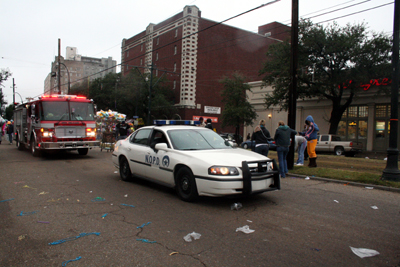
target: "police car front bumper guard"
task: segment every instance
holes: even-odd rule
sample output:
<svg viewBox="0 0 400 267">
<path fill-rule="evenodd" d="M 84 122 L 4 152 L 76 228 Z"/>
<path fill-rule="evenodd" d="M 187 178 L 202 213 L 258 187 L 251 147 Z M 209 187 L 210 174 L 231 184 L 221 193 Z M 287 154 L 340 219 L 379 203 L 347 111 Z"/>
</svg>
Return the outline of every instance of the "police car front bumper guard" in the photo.
<svg viewBox="0 0 400 267">
<path fill-rule="evenodd" d="M 100 141 L 75 141 L 77 142 L 71 141 L 67 141 L 65 142 L 42 142 L 39 144 L 39 148 L 42 149 L 72 149 L 85 148 L 89 148 L 100 147 Z"/>
<path fill-rule="evenodd" d="M 243 189 L 243 195 L 247 195 L 269 191 L 280 190 L 280 179 L 278 167 L 274 159 L 271 159 L 263 161 L 242 161 Z M 274 182 L 269 188 L 261 191 L 254 192 L 252 189 L 252 181 L 262 177 L 269 176 L 272 174 L 273 176 L 272 178 Z M 273 166 L 273 170 L 268 170 L 268 163 L 272 163 Z M 249 164 L 257 164 L 257 167 L 253 168 L 254 167 L 249 167 Z"/>
</svg>

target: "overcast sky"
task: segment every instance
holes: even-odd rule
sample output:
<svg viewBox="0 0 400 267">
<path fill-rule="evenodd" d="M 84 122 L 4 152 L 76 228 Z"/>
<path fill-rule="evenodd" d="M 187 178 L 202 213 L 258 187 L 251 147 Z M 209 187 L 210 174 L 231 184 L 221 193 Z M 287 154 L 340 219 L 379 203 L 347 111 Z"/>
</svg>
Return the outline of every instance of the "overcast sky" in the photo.
<svg viewBox="0 0 400 267">
<path fill-rule="evenodd" d="M 149 0 L 145 1 L 131 0 L 71 0 L 67 1 L 43 0 L 0 0 L 0 17 L 2 21 L 2 26 L 0 46 L 0 69 L 9 69 L 13 76 L 3 83 L 3 92 L 8 103 L 12 103 L 12 77 L 16 85 L 16 92 L 20 94 L 25 102 L 25 97 L 36 97 L 43 93 L 44 87 L 44 81 L 51 68 L 51 63 L 58 54 L 58 39 L 61 39 L 61 55 L 65 57 L 66 46 L 76 47 L 79 55 L 99 58 L 111 56 L 119 65 L 121 57 L 121 43 L 123 38 L 129 38 L 145 30 L 149 23 L 158 23 L 182 11 L 185 5 L 195 5 L 201 10 L 201 17 L 218 22 L 222 21 L 267 3 L 274 0 L 253 0 L 249 1 L 237 0 L 175 0 L 171 1 Z M 371 31 L 382 32 L 392 35 L 393 27 L 394 0 L 338 0 L 334 1 L 318 0 L 299 0 L 299 16 L 303 18 L 309 18 L 316 15 L 329 12 L 328 14 L 310 19 L 315 23 L 333 19 L 340 25 L 359 23 L 363 22 L 367 23 Z M 289 25 L 291 21 L 291 0 L 281 0 L 226 22 L 226 24 L 246 30 L 257 32 L 258 26 L 277 21 Z M 20 98 L 16 93 L 15 100 L 20 103 Z M 347 8 L 350 4 L 355 6 Z"/>
</svg>

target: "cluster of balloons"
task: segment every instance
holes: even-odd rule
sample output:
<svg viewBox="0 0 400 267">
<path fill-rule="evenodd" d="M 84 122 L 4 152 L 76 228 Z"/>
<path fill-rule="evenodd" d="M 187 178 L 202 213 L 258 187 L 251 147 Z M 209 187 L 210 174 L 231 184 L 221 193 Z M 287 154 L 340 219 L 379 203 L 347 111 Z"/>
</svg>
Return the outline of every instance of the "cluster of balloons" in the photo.
<svg viewBox="0 0 400 267">
<path fill-rule="evenodd" d="M 99 117 L 97 118 L 103 118 L 107 119 L 110 118 L 110 119 L 125 120 L 127 115 L 119 113 L 118 112 L 109 110 L 107 111 L 99 110 L 96 115 Z"/>
</svg>

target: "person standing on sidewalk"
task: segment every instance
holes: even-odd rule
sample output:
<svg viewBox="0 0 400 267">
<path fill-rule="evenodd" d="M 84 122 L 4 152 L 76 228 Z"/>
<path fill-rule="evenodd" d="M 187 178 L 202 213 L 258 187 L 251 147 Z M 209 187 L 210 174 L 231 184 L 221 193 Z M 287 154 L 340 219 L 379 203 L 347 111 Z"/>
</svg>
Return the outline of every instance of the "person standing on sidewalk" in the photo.
<svg viewBox="0 0 400 267">
<path fill-rule="evenodd" d="M 279 121 L 277 130 L 276 130 L 274 138 L 275 140 L 277 155 L 278 153 L 279 170 L 281 177 L 281 178 L 285 178 L 287 173 L 288 173 L 287 162 L 286 158 L 289 151 L 290 142 L 291 136 L 297 134 L 297 131 L 293 130 L 282 121 Z"/>
<path fill-rule="evenodd" d="M 14 129 L 13 126 L 13 122 L 9 121 L 7 123 L 7 133 L 9 140 L 10 144 L 12 144 L 12 138 Z"/>
<path fill-rule="evenodd" d="M 317 167 L 316 161 L 317 157 L 315 150 L 317 142 L 317 136 L 319 129 L 312 116 L 310 115 L 306 118 L 305 122 L 307 126 L 307 129 L 303 132 L 299 134 L 303 136 L 307 139 L 307 150 L 309 157 L 309 163 L 308 167 Z"/>
<path fill-rule="evenodd" d="M 268 157 L 269 149 L 268 139 L 270 138 L 270 134 L 268 130 L 265 127 L 265 120 L 261 119 L 258 126 L 256 126 L 251 138 L 252 141 L 254 141 L 254 152 L 258 153 L 267 157 Z"/>
<path fill-rule="evenodd" d="M 304 153 L 305 149 L 307 146 L 307 141 L 303 136 L 297 135 L 295 137 L 295 143 L 296 149 L 294 150 L 298 152 L 298 159 L 295 165 L 299 166 L 303 166 L 304 164 Z"/>
</svg>

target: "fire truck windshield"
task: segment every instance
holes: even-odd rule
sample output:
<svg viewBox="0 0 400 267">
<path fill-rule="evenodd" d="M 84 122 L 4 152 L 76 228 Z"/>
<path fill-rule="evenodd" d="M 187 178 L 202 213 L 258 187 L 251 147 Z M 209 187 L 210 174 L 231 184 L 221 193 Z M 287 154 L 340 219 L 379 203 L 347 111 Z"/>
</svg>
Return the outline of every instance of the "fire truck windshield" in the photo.
<svg viewBox="0 0 400 267">
<path fill-rule="evenodd" d="M 82 102 L 62 101 L 64 102 L 54 101 L 43 101 L 42 103 L 41 116 L 41 120 L 46 120 L 69 121 L 75 121 L 90 120 L 94 120 L 94 108 L 92 103 Z"/>
</svg>

